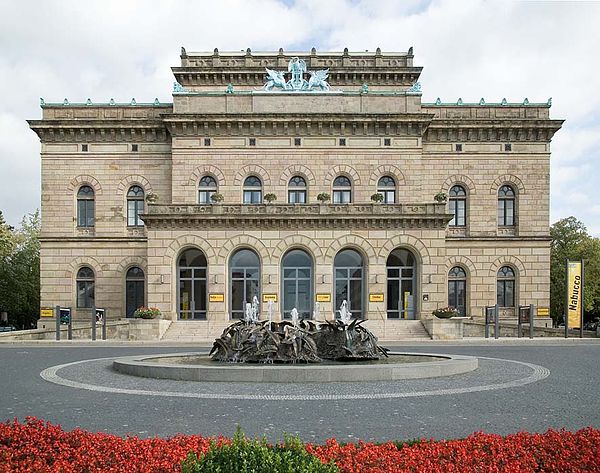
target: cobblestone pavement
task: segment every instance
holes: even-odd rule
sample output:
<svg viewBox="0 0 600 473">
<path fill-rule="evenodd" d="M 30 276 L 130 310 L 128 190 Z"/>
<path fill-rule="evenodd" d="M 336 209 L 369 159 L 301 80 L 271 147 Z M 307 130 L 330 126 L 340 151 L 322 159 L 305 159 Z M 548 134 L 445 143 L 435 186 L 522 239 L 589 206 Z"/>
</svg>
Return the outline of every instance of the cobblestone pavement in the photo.
<svg viewBox="0 0 600 473">
<path fill-rule="evenodd" d="M 105 344 L 28 344 L 0 345 L 0 421 L 32 415 L 63 425 L 67 430 L 78 427 L 90 430 L 142 436 L 170 436 L 179 432 L 209 435 L 231 435 L 237 423 L 250 435 L 267 435 L 272 441 L 281 438 L 284 432 L 298 434 L 306 441 L 320 441 L 333 436 L 343 441 L 403 439 L 419 437 L 456 438 L 481 430 L 503 434 L 524 430 L 543 431 L 549 428 L 577 429 L 589 425 L 600 427 L 600 399 L 597 393 L 600 382 L 600 343 L 594 340 L 490 341 L 453 343 L 393 344 L 389 346 L 398 351 L 471 355 L 479 357 L 480 368 L 474 372 L 442 378 L 372 383 L 343 383 L 290 385 L 247 383 L 201 383 L 143 379 L 120 374 L 110 370 L 111 358 L 139 354 L 189 352 L 195 348 L 188 346 Z"/>
</svg>

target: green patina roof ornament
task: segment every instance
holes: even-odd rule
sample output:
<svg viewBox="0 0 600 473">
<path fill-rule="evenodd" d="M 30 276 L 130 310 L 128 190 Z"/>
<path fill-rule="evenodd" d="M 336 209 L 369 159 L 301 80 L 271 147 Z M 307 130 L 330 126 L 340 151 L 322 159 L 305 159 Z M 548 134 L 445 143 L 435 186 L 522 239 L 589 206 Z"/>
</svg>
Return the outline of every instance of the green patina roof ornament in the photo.
<svg viewBox="0 0 600 473">
<path fill-rule="evenodd" d="M 456 104 L 459 105 L 463 105 L 463 101 L 462 98 L 460 98 L 458 99 Z"/>
<path fill-rule="evenodd" d="M 63 102 L 63 105 L 69 105 L 69 102 L 67 98 L 65 98 Z"/>
<path fill-rule="evenodd" d="M 40 106 L 44 106 L 45 104 L 45 102 L 43 98 L 40 98 Z"/>
<path fill-rule="evenodd" d="M 416 81 L 415 81 L 411 87 L 407 90 L 407 93 L 413 93 L 420 94 L 421 92 L 421 86 L 420 82 Z"/>
<path fill-rule="evenodd" d="M 90 98 L 87 98 L 86 103 L 87 106 L 91 106 L 92 104 L 92 102 Z"/>
<path fill-rule="evenodd" d="M 111 98 L 109 102 L 110 107 L 111 106 L 115 106 L 115 103 L 114 98 Z"/>
<path fill-rule="evenodd" d="M 228 94 L 233 94 L 234 90 L 233 84 L 229 83 L 227 85 L 225 93 Z"/>
<path fill-rule="evenodd" d="M 438 97 L 436 100 L 435 105 L 440 105 L 442 104 L 441 100 L 442 99 Z"/>
<path fill-rule="evenodd" d="M 479 105 L 485 105 L 485 101 L 483 97 L 482 97 L 479 102 Z"/>
<path fill-rule="evenodd" d="M 131 103 L 130 101 L 130 105 L 135 105 L 137 104 L 135 98 L 132 98 Z"/>
<path fill-rule="evenodd" d="M 529 105 L 529 101 L 528 98 L 525 98 L 523 102 L 523 105 Z"/>
<path fill-rule="evenodd" d="M 501 104 L 503 106 L 507 106 L 508 104 L 507 99 L 505 98 L 503 98 Z"/>
<path fill-rule="evenodd" d="M 159 99 L 157 98 L 156 97 L 153 103 L 153 105 L 157 106 L 160 105 Z"/>
<path fill-rule="evenodd" d="M 363 94 L 367 94 L 369 92 L 369 88 L 367 83 L 365 83 L 361 86 L 360 93 Z"/>
<path fill-rule="evenodd" d="M 550 97 L 547 102 L 547 105 L 550 106 L 552 105 L 552 98 Z"/>
<path fill-rule="evenodd" d="M 185 90 L 183 86 L 176 81 L 176 82 L 173 83 L 173 92 L 176 93 L 181 93 L 185 92 Z"/>
</svg>

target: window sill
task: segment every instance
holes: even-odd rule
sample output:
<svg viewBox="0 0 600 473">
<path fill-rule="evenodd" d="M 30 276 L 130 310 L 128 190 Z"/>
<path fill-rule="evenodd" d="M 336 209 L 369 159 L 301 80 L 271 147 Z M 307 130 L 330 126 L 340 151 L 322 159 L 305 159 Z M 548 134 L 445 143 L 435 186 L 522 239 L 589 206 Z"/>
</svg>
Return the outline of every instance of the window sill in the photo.
<svg viewBox="0 0 600 473">
<path fill-rule="evenodd" d="M 497 235 L 500 236 L 516 236 L 517 234 L 517 228 L 516 226 L 512 226 L 510 227 L 498 227 L 497 231 Z"/>
<path fill-rule="evenodd" d="M 448 236 L 459 237 L 466 237 L 467 235 L 467 227 L 459 226 L 449 226 L 446 233 Z"/>
<path fill-rule="evenodd" d="M 95 234 L 95 227 L 76 227 L 75 230 L 77 236 L 94 236 Z"/>
</svg>

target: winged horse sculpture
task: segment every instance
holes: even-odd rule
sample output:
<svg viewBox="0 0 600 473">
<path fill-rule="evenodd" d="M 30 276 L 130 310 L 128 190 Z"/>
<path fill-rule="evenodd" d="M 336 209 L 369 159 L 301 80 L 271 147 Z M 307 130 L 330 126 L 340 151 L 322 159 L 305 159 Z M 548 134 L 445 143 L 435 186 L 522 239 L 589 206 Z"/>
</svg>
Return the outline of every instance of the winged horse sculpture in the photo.
<svg viewBox="0 0 600 473">
<path fill-rule="evenodd" d="M 273 87 L 279 87 L 286 90 L 286 81 L 283 72 L 273 70 L 266 68 L 266 71 L 268 75 L 268 79 L 264 86 L 265 90 L 269 91 L 273 89 Z"/>
<path fill-rule="evenodd" d="M 330 90 L 330 86 L 326 80 L 328 77 L 329 69 L 325 69 L 327 70 L 309 71 L 310 77 L 308 83 L 308 90 L 312 90 L 317 87 L 319 87 L 323 90 Z"/>
</svg>

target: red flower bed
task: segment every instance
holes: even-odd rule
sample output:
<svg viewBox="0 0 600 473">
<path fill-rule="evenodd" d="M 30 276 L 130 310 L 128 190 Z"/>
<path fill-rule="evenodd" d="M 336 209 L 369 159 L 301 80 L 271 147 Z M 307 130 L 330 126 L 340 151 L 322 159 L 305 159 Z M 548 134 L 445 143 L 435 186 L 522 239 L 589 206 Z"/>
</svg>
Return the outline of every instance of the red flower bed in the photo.
<svg viewBox="0 0 600 473">
<path fill-rule="evenodd" d="M 333 438 L 324 445 L 306 445 L 307 450 L 325 462 L 333 459 L 342 473 L 445 472 L 600 472 L 600 431 L 591 427 L 575 432 L 549 430 L 543 434 L 520 433 L 503 437 L 491 434 L 477 433 L 465 439 L 445 441 L 424 441 L 398 449 L 393 443 L 379 444 L 364 443 L 340 445 Z M 0 423 L 0 472 L 180 472 L 180 464 L 190 451 L 200 454 L 209 449 L 211 439 L 198 436 L 179 435 L 168 439 L 140 439 L 136 437 L 123 438 L 105 433 L 92 433 L 78 429 L 66 433 L 58 426 L 29 417 L 24 424 L 17 422 Z M 217 442 L 228 442 L 220 437 Z"/>
</svg>

